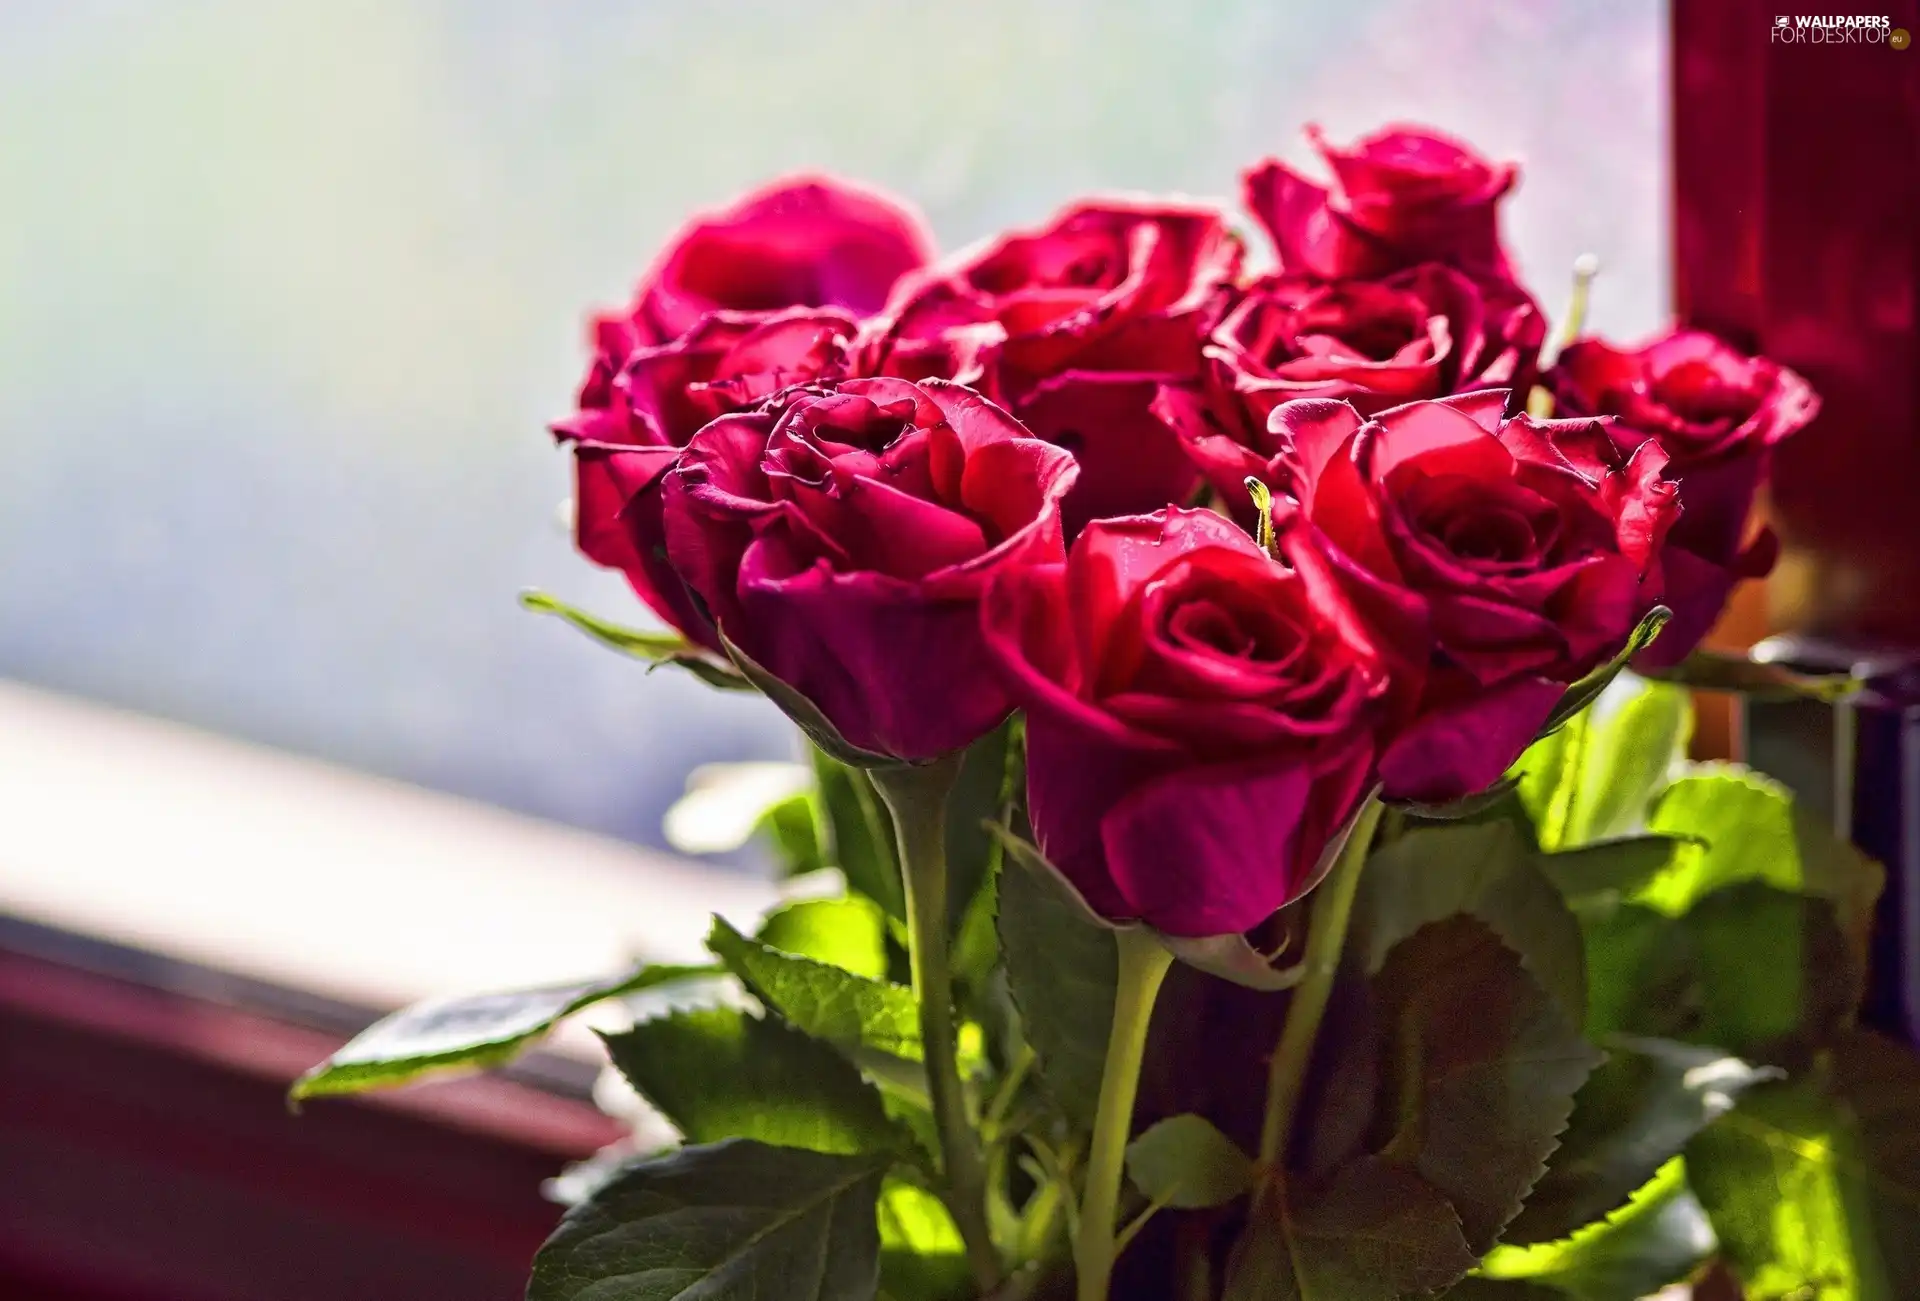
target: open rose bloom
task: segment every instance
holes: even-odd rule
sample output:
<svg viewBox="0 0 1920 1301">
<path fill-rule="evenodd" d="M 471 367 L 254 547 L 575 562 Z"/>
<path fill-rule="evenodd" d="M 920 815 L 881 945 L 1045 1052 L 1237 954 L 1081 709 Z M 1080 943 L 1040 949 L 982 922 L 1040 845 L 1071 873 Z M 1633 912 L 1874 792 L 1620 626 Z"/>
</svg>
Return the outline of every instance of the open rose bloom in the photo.
<svg viewBox="0 0 1920 1301">
<path fill-rule="evenodd" d="M 1634 1301 L 1718 1264 L 1761 1296 L 1920 1297 L 1913 1107 L 1920 1062 L 1855 1024 L 1878 875 L 1760 775 L 1685 761 L 1687 682 L 1836 690 L 1696 650 L 1737 583 L 1766 573 L 1777 545 L 1756 517 L 1775 445 L 1813 422 L 1819 401 L 1793 370 L 1692 329 L 1632 349 L 1581 337 L 1542 362 L 1550 324 L 1500 228 L 1520 171 L 1438 131 L 1396 125 L 1346 145 L 1309 132 L 1320 166 L 1252 165 L 1232 207 L 1186 197 L 1091 197 L 944 255 L 908 204 L 862 185 L 800 175 L 695 217 L 654 256 L 625 308 L 597 317 L 573 410 L 551 427 L 570 455 L 579 550 L 623 576 L 662 629 L 633 630 L 538 599 L 623 651 L 767 697 L 804 732 L 805 790 L 750 816 L 788 872 L 830 882 L 746 932 L 716 919 L 710 968 L 669 968 L 400 1016 L 347 1047 L 300 1089 L 338 1092 L 506 1055 L 564 1014 L 621 992 L 719 974 L 737 988 L 605 1036 L 617 1067 L 686 1137 L 683 1147 L 626 1159 L 566 1216 L 535 1262 L 530 1301 L 687 1297 L 852 1301 L 1054 1296 L 1229 1301 L 1294 1298 Z"/>
</svg>

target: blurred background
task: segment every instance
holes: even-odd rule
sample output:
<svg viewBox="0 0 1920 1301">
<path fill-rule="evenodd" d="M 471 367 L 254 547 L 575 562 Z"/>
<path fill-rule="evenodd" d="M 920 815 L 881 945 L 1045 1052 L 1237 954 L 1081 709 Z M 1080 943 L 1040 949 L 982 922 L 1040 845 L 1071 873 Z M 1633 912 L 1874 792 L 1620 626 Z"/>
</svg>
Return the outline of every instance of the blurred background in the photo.
<svg viewBox="0 0 1920 1301">
<path fill-rule="evenodd" d="M 1668 308 L 1665 7 L 1656 0 L 1547 5 L 1531 0 L 1355 0 L 1336 6 L 1252 0 L 977 0 L 963 8 L 898 0 L 508 3 L 502 0 L 5 0 L 0 28 L 0 675 L 649 845 L 694 764 L 788 754 L 788 727 L 764 705 L 641 668 L 515 606 L 516 591 L 537 585 L 619 621 L 645 617 L 621 581 L 575 557 L 558 514 L 569 470 L 542 427 L 570 406 L 589 308 L 620 303 L 657 246 L 686 216 L 789 168 L 822 168 L 879 183 L 922 204 L 946 250 L 1008 225 L 1037 223 L 1070 195 L 1116 187 L 1231 196 L 1240 168 L 1270 153 L 1305 161 L 1299 127 L 1314 120 L 1342 140 L 1399 117 L 1434 123 L 1525 169 L 1506 216 L 1523 274 L 1557 315 L 1576 254 L 1600 256 L 1593 323 L 1629 340 L 1659 327 Z"/>
</svg>

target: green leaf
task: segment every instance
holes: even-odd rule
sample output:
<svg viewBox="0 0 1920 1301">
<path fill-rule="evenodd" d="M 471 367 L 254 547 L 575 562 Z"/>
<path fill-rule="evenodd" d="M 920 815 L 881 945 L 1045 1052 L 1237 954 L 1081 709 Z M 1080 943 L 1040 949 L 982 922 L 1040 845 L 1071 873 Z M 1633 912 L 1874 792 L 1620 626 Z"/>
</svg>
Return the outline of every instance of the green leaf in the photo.
<svg viewBox="0 0 1920 1301">
<path fill-rule="evenodd" d="M 771 1019 L 756 1017 L 730 1007 L 678 1012 L 638 1024 L 625 1033 L 601 1035 L 616 1068 L 693 1143 L 709 1143 L 731 1138 L 749 1138 L 773 1145 L 839 1153 L 902 1153 L 911 1142 L 887 1116 L 878 1093 L 831 1047 Z"/>
<path fill-rule="evenodd" d="M 880 1248 L 875 1211 L 887 1158 L 873 1155 L 826 1154 L 738 1139 L 629 1162 L 586 1201 L 568 1211 L 534 1260 L 526 1301 L 831 1301 L 874 1297 L 877 1288 Z"/>
<path fill-rule="evenodd" d="M 1445 803 L 1435 804 L 1409 800 L 1384 800 L 1388 807 L 1402 810 L 1410 816 L 1431 821 L 1459 821 L 1475 818 L 1495 808 L 1518 791 L 1519 778 L 1506 774 L 1484 789 Z"/>
<path fill-rule="evenodd" d="M 958 934 L 983 885 L 998 864 L 1002 852 L 1000 839 L 990 830 L 990 824 L 1003 823 L 1012 791 L 1009 784 L 1009 762 L 1018 758 L 1010 753 L 1011 720 L 973 743 L 966 751 L 947 802 L 946 837 L 950 934 Z"/>
<path fill-rule="evenodd" d="M 1568 688 L 1542 728 L 1543 734 L 1554 731 L 1592 704 L 1635 655 L 1650 645 L 1671 617 L 1671 610 L 1657 605 L 1643 617 L 1620 652 L 1611 660 L 1597 668 Z"/>
<path fill-rule="evenodd" d="M 1459 1219 L 1445 1197 L 1403 1165 L 1378 1158 L 1365 1158 L 1338 1171 L 1326 1185 L 1307 1195 L 1299 1207 L 1290 1204 L 1291 1188 L 1254 1213 L 1228 1264 L 1224 1301 L 1393 1301 L 1442 1288 L 1459 1279 L 1476 1261 L 1463 1236 Z"/>
<path fill-rule="evenodd" d="M 1650 830 L 1691 839 L 1668 870 L 1651 881 L 1634 900 L 1677 916 L 1712 891 L 1745 881 L 1760 881 L 1786 891 L 1816 895 L 1834 902 L 1845 928 L 1862 951 L 1884 875 L 1878 865 L 1796 811 L 1790 792 L 1773 780 L 1734 765 L 1705 765 L 1666 788 L 1649 817 Z"/>
<path fill-rule="evenodd" d="M 1864 974 L 1849 951 L 1830 904 L 1826 900 L 1785 893 L 1756 881 L 1716 891 L 1678 920 L 1678 929 L 1694 959 L 1699 1025 L 1684 1037 L 1764 1061 L 1794 1057 L 1798 1045 L 1819 1044 L 1851 1022 L 1863 992 Z"/>
<path fill-rule="evenodd" d="M 882 1293 L 894 1301 L 957 1301 L 971 1295 L 971 1279 L 962 1239 L 946 1207 L 934 1194 L 904 1181 L 889 1178 L 883 1186 L 878 1208 L 881 1255 L 880 1273 Z"/>
<path fill-rule="evenodd" d="M 778 860 L 782 876 L 789 877 L 803 876 L 832 866 L 827 856 L 819 801 L 813 793 L 799 793 L 772 805 L 763 814 L 756 829 L 767 836 Z"/>
<path fill-rule="evenodd" d="M 521 592 L 520 605 L 531 611 L 555 615 L 605 645 L 657 666 L 669 664 L 686 669 L 710 685 L 725 690 L 753 690 L 752 683 L 676 632 L 666 631 L 655 632 L 632 629 L 607 621 L 537 590 Z"/>
<path fill-rule="evenodd" d="M 766 670 L 729 639 L 723 630 L 716 630 L 719 640 L 741 675 L 771 701 L 796 724 L 817 747 L 835 760 L 853 767 L 866 768 L 895 766 L 902 762 L 897 758 L 865 750 L 849 743 L 813 702 L 793 687 Z"/>
<path fill-rule="evenodd" d="M 1610 840 L 1560 852 L 1544 854 L 1535 861 L 1545 876 L 1552 882 L 1576 913 L 1608 911 L 1638 892 L 1663 873 L 1672 870 L 1680 852 L 1690 842 L 1671 836 L 1644 835 Z"/>
<path fill-rule="evenodd" d="M 1520 798 L 1534 821 L 1540 846 L 1549 850 L 1569 849 L 1638 831 L 1653 793 L 1664 784 L 1671 769 L 1683 757 L 1692 721 L 1689 699 L 1679 688 L 1623 677 L 1605 699 L 1526 752 L 1514 767 L 1523 773 L 1519 783 Z"/>
<path fill-rule="evenodd" d="M 1383 1096 L 1389 1099 L 1387 1154 L 1407 1160 L 1455 1208 L 1467 1243 L 1478 1254 L 1490 1248 L 1541 1176 L 1573 1109 L 1574 1097 L 1603 1056 L 1581 1038 L 1570 1019 L 1485 923 L 1458 914 L 1424 926 L 1391 949 L 1373 985 L 1384 1041 Z"/>
<path fill-rule="evenodd" d="M 1786 893 L 1755 880 L 1714 891 L 1678 918 L 1629 903 L 1587 923 L 1586 944 L 1589 981 L 1587 1032 L 1596 1039 L 1615 1033 L 1677 1039 L 1708 1045 L 1760 1062 L 1791 1061 L 1849 1024 L 1862 992 L 1862 971 L 1837 923 L 1833 906 L 1824 899 Z"/>
<path fill-rule="evenodd" d="M 1736 693 L 1758 700 L 1780 702 L 1799 700 L 1834 703 L 1856 693 L 1863 685 L 1863 679 L 1851 674 L 1807 674 L 1795 672 L 1777 664 L 1753 660 L 1748 656 L 1697 649 L 1679 664 L 1657 674 L 1658 679 L 1692 689 Z"/>
<path fill-rule="evenodd" d="M 1615 1034 L 1668 1037 L 1689 1033 L 1699 1022 L 1698 976 L 1690 941 L 1675 919 L 1637 905 L 1623 905 L 1585 919 L 1585 948 L 1588 989 L 1586 1032 L 1596 1042 Z"/>
<path fill-rule="evenodd" d="M 1482 1262 L 1481 1271 L 1492 1278 L 1549 1286 L 1572 1301 L 1638 1301 L 1690 1276 L 1711 1257 L 1716 1246 L 1712 1226 L 1688 1185 L 1684 1163 L 1676 1158 L 1664 1164 L 1657 1175 L 1634 1193 L 1627 1205 L 1609 1219 L 1586 1226 L 1566 1240 L 1529 1247 L 1499 1247 Z"/>
<path fill-rule="evenodd" d="M 1707 1125 L 1731 1108 L 1744 1091 L 1778 1076 L 1778 1072 L 1754 1066 L 1713 1049 L 1664 1040 L 1618 1037 L 1604 1041 L 1609 1060 L 1599 1065 L 1576 1097 L 1572 1119 L 1542 1178 L 1501 1240 L 1518 1245 L 1550 1242 L 1572 1236 L 1584 1226 L 1618 1210 Z"/>
<path fill-rule="evenodd" d="M 833 965 L 851 973 L 874 980 L 884 979 L 888 970 L 885 917 L 877 904 L 858 896 L 803 900 L 783 906 L 767 916 L 756 938 L 768 947 Z"/>
<path fill-rule="evenodd" d="M 1135 1186 L 1153 1203 L 1178 1209 L 1199 1209 L 1224 1205 L 1249 1192 L 1256 1177 L 1252 1160 L 1236 1144 L 1200 1115 L 1182 1114 L 1158 1122 L 1132 1141 L 1126 1152 L 1126 1166 Z"/>
<path fill-rule="evenodd" d="M 845 1049 L 860 1046 L 916 1062 L 922 1057 L 917 1004 L 907 988 L 859 976 L 838 967 L 782 951 L 742 936 L 723 919 L 715 918 L 707 945 L 761 1002 L 801 1031 Z"/>
<path fill-rule="evenodd" d="M 430 1072 L 459 1067 L 482 1068 L 504 1064 L 563 1019 L 595 1003 L 661 985 L 721 974 L 713 967 L 650 965 L 618 978 L 516 991 L 435 999 L 421 1002 L 376 1022 L 294 1083 L 289 1093 L 292 1100 L 395 1086 Z"/>
<path fill-rule="evenodd" d="M 1920 1295 L 1920 1065 L 1904 1047 L 1868 1032 L 1854 1032 L 1836 1043 L 1829 1070 L 1813 1078 L 1756 1089 L 1694 1141 L 1686 1153 L 1690 1180 L 1711 1218 L 1725 1255 L 1754 1301 L 1816 1298 L 1820 1301 L 1904 1301 Z"/>
<path fill-rule="evenodd" d="M 1035 1052 L 1040 1082 L 1067 1120 L 1090 1130 L 1096 1109 L 1118 978 L 1118 951 L 1113 931 L 1095 923 L 1085 905 L 1030 846 L 1009 840 L 1009 857 L 1015 860 L 1003 868 L 999 882 L 998 932 L 1010 990 L 1027 1038 Z"/>
<path fill-rule="evenodd" d="M 1393 946 L 1425 925 L 1460 913 L 1475 917 L 1490 927 L 1561 1006 L 1571 1023 L 1578 1025 L 1586 1005 L 1584 958 L 1579 925 L 1560 894 L 1535 865 L 1535 858 L 1513 826 L 1502 822 L 1413 829 L 1373 854 L 1362 878 L 1361 933 L 1365 935 L 1364 957 L 1368 971 L 1379 971 Z"/>
<path fill-rule="evenodd" d="M 905 921 L 904 894 L 888 816 L 865 771 L 848 767 L 815 747 L 810 747 L 827 831 L 827 857 L 847 878 L 849 889 L 876 902 L 895 920 Z"/>
</svg>

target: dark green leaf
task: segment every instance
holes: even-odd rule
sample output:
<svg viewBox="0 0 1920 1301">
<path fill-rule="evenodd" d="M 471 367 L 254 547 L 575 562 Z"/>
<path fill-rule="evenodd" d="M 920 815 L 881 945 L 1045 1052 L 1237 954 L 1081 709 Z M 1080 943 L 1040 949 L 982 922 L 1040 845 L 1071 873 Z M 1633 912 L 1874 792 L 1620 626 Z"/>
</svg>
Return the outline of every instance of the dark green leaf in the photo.
<svg viewBox="0 0 1920 1301">
<path fill-rule="evenodd" d="M 793 687 L 769 672 L 719 631 L 719 640 L 741 675 L 787 715 L 819 749 L 838 761 L 853 767 L 868 768 L 893 766 L 901 762 L 896 758 L 865 750 L 849 743 L 813 702 Z"/>
<path fill-rule="evenodd" d="M 1669 836 L 1644 835 L 1600 842 L 1561 852 L 1543 854 L 1536 862 L 1541 870 L 1578 914 L 1609 909 L 1646 887 L 1650 881 L 1671 870 L 1687 841 Z"/>
<path fill-rule="evenodd" d="M 1700 1131 L 1729 1108 L 1744 1091 L 1778 1075 L 1715 1050 L 1666 1040 L 1621 1037 L 1604 1041 L 1609 1059 L 1598 1067 L 1576 1097 L 1572 1119 L 1542 1178 L 1501 1240 L 1511 1244 L 1547 1243 L 1572 1236 L 1584 1226 L 1618 1210 Z"/>
<path fill-rule="evenodd" d="M 1490 1248 L 1540 1177 L 1572 1110 L 1574 1096 L 1601 1058 L 1494 931 L 1473 917 L 1458 915 L 1426 925 L 1392 948 L 1373 984 L 1388 1056 L 1383 1070 L 1390 1134 L 1383 1151 L 1408 1161 L 1455 1208 L 1468 1245 L 1477 1253 Z"/>
<path fill-rule="evenodd" d="M 395 1086 L 432 1071 L 458 1067 L 477 1068 L 503 1065 L 562 1019 L 598 1002 L 656 986 L 720 974 L 717 968 L 652 965 L 616 979 L 424 1001 L 380 1020 L 294 1083 L 289 1096 L 296 1099 Z"/>
<path fill-rule="evenodd" d="M 842 764 L 814 746 L 812 756 L 828 833 L 827 858 L 845 874 L 850 890 L 875 901 L 895 920 L 905 921 L 904 897 L 890 821 L 866 772 Z"/>
<path fill-rule="evenodd" d="M 1394 1301 L 1444 1287 L 1460 1278 L 1475 1262 L 1453 1208 L 1441 1194 L 1402 1164 L 1366 1157 L 1340 1171 L 1296 1209 L 1283 1195 L 1256 1211 L 1229 1261 L 1224 1301 Z"/>
<path fill-rule="evenodd" d="M 1794 672 L 1780 665 L 1753 660 L 1749 656 L 1697 649 L 1679 664 L 1658 674 L 1659 679 L 1692 689 L 1736 693 L 1760 700 L 1775 701 L 1811 700 L 1830 704 L 1857 692 L 1863 684 L 1860 678 L 1845 673 L 1817 675 Z"/>
<path fill-rule="evenodd" d="M 965 753 L 946 804 L 946 835 L 950 932 L 957 935 L 984 883 L 998 865 L 1002 842 L 988 828 L 1003 821 L 1011 791 L 1009 787 L 1010 737 L 1014 724 L 1010 721 L 976 741 Z"/>
<path fill-rule="evenodd" d="M 1113 931 L 1095 923 L 1085 905 L 1031 847 L 1009 840 L 1009 859 L 999 878 L 998 930 L 1010 989 L 1029 1043 L 1035 1051 L 1039 1077 L 1047 1092 L 1068 1119 L 1089 1129 L 1096 1109 L 1118 977 L 1118 951 Z"/>
<path fill-rule="evenodd" d="M 526 1301 L 858 1301 L 876 1294 L 880 1249 L 875 1210 L 886 1157 L 831 1154 L 731 1140 L 630 1162 L 585 1202 L 569 1210 L 534 1260 Z"/>
<path fill-rule="evenodd" d="M 1499 1280 L 1475 1276 L 1463 1280 L 1444 1293 L 1445 1301 L 1570 1301 L 1568 1294 L 1546 1284 L 1525 1280 Z"/>
<path fill-rule="evenodd" d="M 1920 1294 L 1920 1072 L 1920 1065 L 1906 1049 L 1871 1033 L 1853 1032 L 1836 1043 L 1829 1070 L 1813 1078 L 1756 1089 L 1692 1143 L 1687 1156 L 1690 1178 L 1718 1233 L 1724 1253 L 1754 1301 L 1804 1297 L 1838 1301 L 1909 1301 Z"/>
<path fill-rule="evenodd" d="M 1393 946 L 1428 923 L 1464 913 L 1484 922 L 1519 956 L 1532 976 L 1559 1002 L 1571 1023 L 1578 1024 L 1586 1004 L 1583 948 L 1579 926 L 1560 894 L 1535 866 L 1535 858 L 1515 829 L 1503 822 L 1414 829 L 1373 854 L 1362 878 L 1361 922 L 1367 970 L 1378 972 Z"/>
<path fill-rule="evenodd" d="M 922 1054 L 917 1004 L 907 988 L 858 976 L 838 967 L 781 951 L 742 936 L 717 916 L 708 940 L 709 947 L 760 1001 L 802 1032 L 844 1048 L 859 1046 L 918 1062 Z"/>
<path fill-rule="evenodd" d="M 1390 808 L 1397 808 L 1414 817 L 1434 821 L 1456 821 L 1470 819 L 1488 811 L 1516 793 L 1519 783 L 1517 776 L 1506 775 L 1484 789 L 1443 804 L 1434 804 L 1408 800 L 1383 800 Z"/>
<path fill-rule="evenodd" d="M 1195 1114 L 1183 1114 L 1158 1122 L 1132 1141 L 1126 1152 L 1127 1169 L 1135 1186 L 1153 1203 L 1178 1209 L 1197 1209 L 1225 1205 L 1250 1191 L 1255 1177 L 1253 1161 L 1209 1121 Z"/>
<path fill-rule="evenodd" d="M 636 630 L 617 625 L 565 603 L 544 592 L 529 590 L 520 595 L 522 607 L 535 612 L 553 614 L 605 645 L 656 665 L 669 664 L 684 668 L 712 686 L 729 690 L 753 690 L 752 685 L 743 677 L 677 632 Z"/>
<path fill-rule="evenodd" d="M 709 1143 L 731 1138 L 749 1138 L 773 1145 L 840 1153 L 902 1153 L 911 1141 L 887 1117 L 879 1094 L 831 1047 L 771 1019 L 758 1018 L 730 1007 L 678 1012 L 639 1024 L 624 1033 L 602 1035 L 615 1067 L 693 1143 Z"/>
<path fill-rule="evenodd" d="M 868 979 L 881 980 L 887 975 L 886 921 L 878 905 L 857 895 L 837 898 L 803 900 L 780 907 L 766 918 L 757 936 L 762 945 L 824 962 Z"/>
<path fill-rule="evenodd" d="M 1684 1037 L 1766 1061 L 1793 1056 L 1793 1045 L 1820 1043 L 1851 1021 L 1862 994 L 1863 976 L 1826 900 L 1781 892 L 1756 881 L 1715 891 L 1678 920 L 1678 928 L 1693 956 L 1700 1019 L 1696 1029 Z"/>
<path fill-rule="evenodd" d="M 1690 938 L 1673 918 L 1643 907 L 1623 905 L 1586 919 L 1585 947 L 1588 988 L 1586 1030 L 1589 1037 L 1601 1042 L 1607 1035 L 1676 1036 L 1688 1033 L 1698 1024 L 1700 992 Z"/>
<path fill-rule="evenodd" d="M 962 1239 L 944 1204 L 934 1194 L 905 1181 L 890 1179 L 883 1185 L 878 1208 L 881 1255 L 881 1293 L 892 1301 L 956 1301 L 971 1296 L 971 1277 Z"/>
<path fill-rule="evenodd" d="M 1640 651 L 1650 645 L 1671 617 L 1671 610 L 1657 605 L 1643 617 L 1618 655 L 1568 688 L 1542 728 L 1542 733 L 1550 733 L 1587 708 Z"/>
<path fill-rule="evenodd" d="M 1482 1270 L 1495 1278 L 1548 1285 L 1572 1301 L 1639 1301 L 1694 1274 L 1712 1255 L 1716 1244 L 1711 1224 L 1688 1186 L 1683 1163 L 1676 1159 L 1665 1164 L 1653 1180 L 1635 1192 L 1629 1204 L 1607 1220 L 1584 1227 L 1569 1239 L 1526 1248 L 1499 1247 L 1483 1261 Z"/>
</svg>

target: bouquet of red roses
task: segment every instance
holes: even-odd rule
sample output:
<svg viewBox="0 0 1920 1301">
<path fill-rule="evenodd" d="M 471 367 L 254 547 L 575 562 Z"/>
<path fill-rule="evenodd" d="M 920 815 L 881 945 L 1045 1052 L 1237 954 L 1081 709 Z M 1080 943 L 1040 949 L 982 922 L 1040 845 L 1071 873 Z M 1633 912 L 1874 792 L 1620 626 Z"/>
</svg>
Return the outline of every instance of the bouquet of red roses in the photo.
<svg viewBox="0 0 1920 1301">
<path fill-rule="evenodd" d="M 1920 1062 L 1855 1024 L 1879 869 L 1796 811 L 1783 788 L 1740 767 L 1686 763 L 1688 665 L 1735 583 L 1770 567 L 1772 536 L 1749 520 L 1773 444 L 1810 421 L 1818 403 L 1799 376 L 1698 332 L 1627 350 L 1548 325 L 1503 248 L 1496 218 L 1517 173 L 1431 131 L 1398 127 L 1343 149 L 1317 137 L 1325 182 L 1267 161 L 1242 178 L 1258 254 L 1218 206 L 1181 199 L 1082 199 L 1046 222 L 940 258 L 917 215 L 887 195 L 818 177 L 786 180 L 691 222 L 654 261 L 630 306 L 595 321 L 593 365 L 558 435 L 573 453 L 580 550 L 621 573 L 670 632 L 630 631 L 536 594 L 527 599 L 628 653 L 771 699 L 804 731 L 814 779 L 761 822 L 790 872 L 837 869 L 845 890 L 776 910 L 752 936 L 716 919 L 710 967 L 650 967 L 606 981 L 412 1010 L 379 1024 L 301 1082 L 302 1095 L 376 1087 L 446 1066 L 498 1063 L 573 1010 L 659 985 L 706 982 L 716 995 L 605 1038 L 614 1065 L 686 1140 L 604 1170 L 533 1262 L 531 1301 L 1005 1297 L 1632 1301 L 1718 1263 L 1760 1297 L 1920 1296 Z"/>
</svg>

